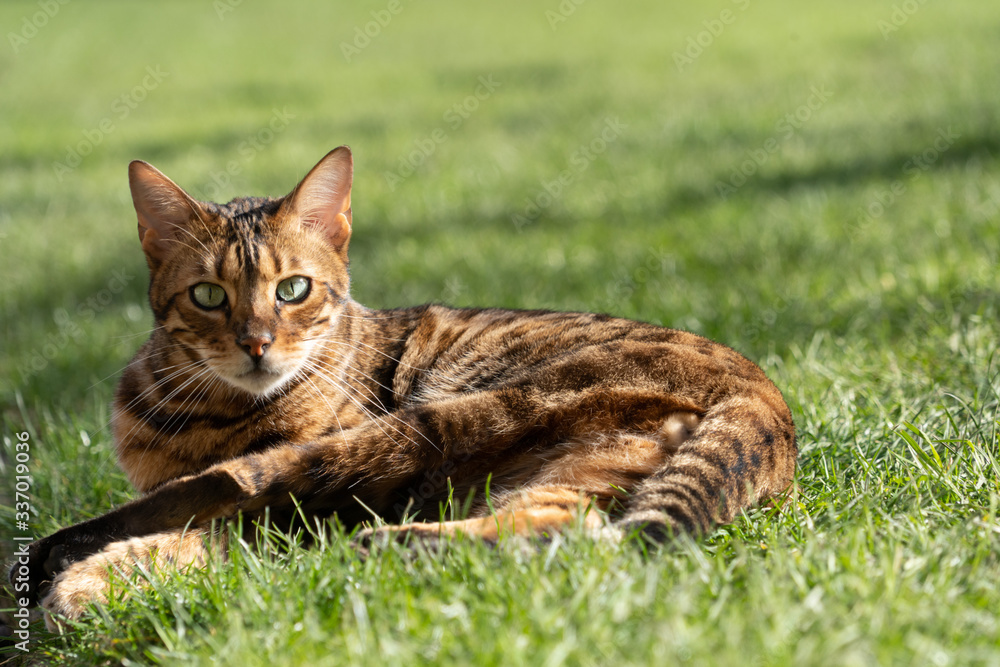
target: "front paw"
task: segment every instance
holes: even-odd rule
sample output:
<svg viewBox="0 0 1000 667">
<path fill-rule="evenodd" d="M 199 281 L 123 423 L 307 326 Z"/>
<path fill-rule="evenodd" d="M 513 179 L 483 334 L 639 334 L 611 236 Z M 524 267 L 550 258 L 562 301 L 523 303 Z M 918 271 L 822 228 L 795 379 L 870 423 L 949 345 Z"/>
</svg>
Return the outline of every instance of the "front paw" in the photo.
<svg viewBox="0 0 1000 667">
<path fill-rule="evenodd" d="M 55 576 L 41 600 L 41 606 L 45 613 L 45 622 L 48 629 L 53 632 L 62 632 L 64 620 L 75 621 L 81 617 L 91 603 L 101 603 L 106 602 L 112 568 L 108 560 L 100 554 L 71 564 Z"/>
<path fill-rule="evenodd" d="M 79 526 L 73 526 L 59 531 L 29 545 L 22 552 L 18 552 L 9 572 L 9 579 L 14 589 L 28 599 L 28 606 L 33 606 L 47 594 L 55 578 L 73 564 L 86 558 L 99 550 L 103 546 L 102 542 L 79 530 Z"/>
<path fill-rule="evenodd" d="M 358 533 L 352 541 L 352 546 L 363 559 L 371 555 L 372 551 L 386 548 L 391 542 L 406 546 L 411 552 L 423 549 L 429 551 L 442 551 L 447 541 L 440 528 L 439 524 L 421 524 L 417 523 L 403 526 L 392 525 L 366 529 Z"/>
</svg>

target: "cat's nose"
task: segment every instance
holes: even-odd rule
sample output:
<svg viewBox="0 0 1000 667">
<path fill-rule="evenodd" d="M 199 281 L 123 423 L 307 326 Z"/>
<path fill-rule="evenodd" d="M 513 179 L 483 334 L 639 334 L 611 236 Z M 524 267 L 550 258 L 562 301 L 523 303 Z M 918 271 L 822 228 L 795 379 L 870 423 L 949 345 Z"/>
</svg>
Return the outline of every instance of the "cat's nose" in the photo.
<svg viewBox="0 0 1000 667">
<path fill-rule="evenodd" d="M 246 351 L 251 358 L 256 359 L 260 359 L 263 355 L 268 346 L 272 343 L 273 337 L 269 334 L 244 337 L 238 341 L 239 345 Z"/>
</svg>

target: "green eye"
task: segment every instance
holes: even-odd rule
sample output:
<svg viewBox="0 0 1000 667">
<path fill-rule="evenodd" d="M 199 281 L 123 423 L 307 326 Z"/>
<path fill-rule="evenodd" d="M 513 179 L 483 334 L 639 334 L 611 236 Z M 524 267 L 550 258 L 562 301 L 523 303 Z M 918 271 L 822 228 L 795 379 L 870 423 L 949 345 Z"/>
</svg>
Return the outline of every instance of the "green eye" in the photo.
<svg viewBox="0 0 1000 667">
<path fill-rule="evenodd" d="M 226 295 L 225 291 L 221 286 L 209 283 L 201 283 L 191 287 L 191 299 L 199 306 L 206 309 L 213 309 L 218 307 L 224 303 L 226 299 Z"/>
<path fill-rule="evenodd" d="M 310 282 L 308 278 L 301 276 L 294 276 L 283 280 L 277 285 L 276 293 L 279 300 L 286 302 L 294 302 L 302 300 L 308 294 L 310 287 Z"/>
</svg>

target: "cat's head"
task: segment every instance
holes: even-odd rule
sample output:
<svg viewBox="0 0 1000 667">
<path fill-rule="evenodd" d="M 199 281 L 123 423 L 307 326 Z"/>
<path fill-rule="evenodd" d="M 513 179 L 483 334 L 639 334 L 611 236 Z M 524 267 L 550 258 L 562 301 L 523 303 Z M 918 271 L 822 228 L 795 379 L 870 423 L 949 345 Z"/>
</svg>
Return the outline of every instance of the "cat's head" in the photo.
<svg viewBox="0 0 1000 667">
<path fill-rule="evenodd" d="M 156 323 L 170 339 L 172 358 L 186 357 L 207 382 L 210 373 L 229 385 L 255 396 L 265 396 L 277 391 L 301 370 L 348 300 L 347 248 L 351 230 L 350 194 L 354 168 L 350 150 L 344 145 L 326 155 L 288 195 L 282 198 L 240 198 L 223 205 L 196 201 L 159 171 L 145 162 L 133 161 L 129 168 L 130 187 L 138 219 L 138 233 L 150 270 L 149 296 Z"/>
</svg>

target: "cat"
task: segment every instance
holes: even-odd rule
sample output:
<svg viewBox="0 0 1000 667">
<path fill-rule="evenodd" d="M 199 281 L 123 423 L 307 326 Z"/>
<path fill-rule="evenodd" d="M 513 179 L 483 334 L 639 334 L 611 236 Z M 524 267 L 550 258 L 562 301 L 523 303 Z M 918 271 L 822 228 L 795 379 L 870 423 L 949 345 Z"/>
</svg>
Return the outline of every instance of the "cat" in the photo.
<svg viewBox="0 0 1000 667">
<path fill-rule="evenodd" d="M 296 501 L 307 516 L 336 516 L 348 528 L 378 515 L 391 524 L 367 529 L 357 539 L 361 550 L 380 540 L 432 541 L 460 533 L 493 543 L 508 535 L 540 538 L 576 524 L 603 536 L 634 533 L 661 543 L 680 533 L 700 535 L 752 504 L 785 493 L 793 483 L 797 452 L 794 422 L 781 393 L 758 366 L 729 348 L 694 334 L 600 314 L 453 308 L 436 305 L 373 311 L 350 299 L 347 249 L 352 230 L 353 156 L 345 145 L 327 154 L 284 198 L 238 198 L 224 205 L 197 201 L 151 165 L 135 160 L 128 169 L 140 240 L 150 271 L 149 297 L 156 328 L 123 372 L 113 403 L 113 433 L 119 464 L 142 497 L 34 543 L 10 573 L 30 582 L 23 603 L 41 603 L 49 618 L 78 618 L 91 601 L 104 599 L 111 565 L 126 575 L 137 561 L 198 567 L 226 544 L 220 519 L 291 515 Z M 440 522 L 439 507 L 450 498 L 472 498 L 466 518 Z M 413 513 L 428 521 L 399 522 Z"/>
</svg>

